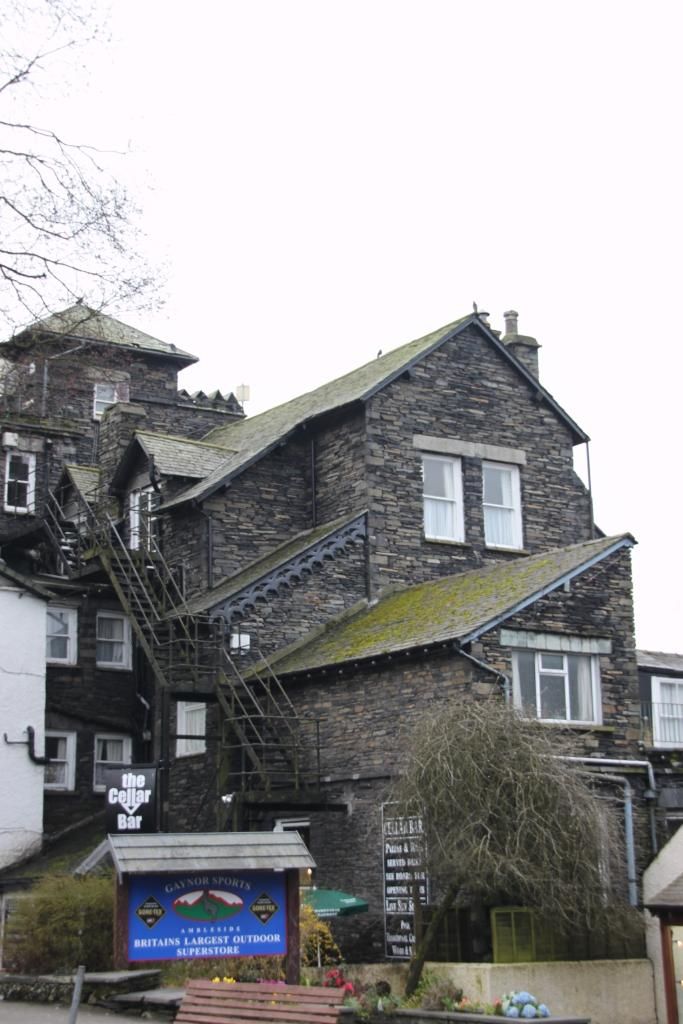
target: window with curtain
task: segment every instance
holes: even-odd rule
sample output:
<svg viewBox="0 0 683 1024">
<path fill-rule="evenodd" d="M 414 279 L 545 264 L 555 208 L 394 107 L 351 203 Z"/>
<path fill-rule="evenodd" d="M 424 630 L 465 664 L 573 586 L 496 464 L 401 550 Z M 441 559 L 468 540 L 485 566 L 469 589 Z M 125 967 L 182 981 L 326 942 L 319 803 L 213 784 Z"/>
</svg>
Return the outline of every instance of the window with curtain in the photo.
<svg viewBox="0 0 683 1024">
<path fill-rule="evenodd" d="M 197 702 L 177 701 L 176 746 L 176 757 L 205 753 L 206 748 L 205 734 L 206 730 L 206 704 Z"/>
<path fill-rule="evenodd" d="M 517 466 L 488 462 L 484 462 L 482 467 L 483 473 L 483 498 L 485 541 L 487 546 L 517 549 L 521 549 L 523 544 L 519 470 Z"/>
<path fill-rule="evenodd" d="M 130 736 L 100 734 L 95 736 L 93 787 L 94 791 L 103 791 L 105 787 L 104 778 L 104 773 L 107 768 L 130 764 L 132 744 Z"/>
<path fill-rule="evenodd" d="M 49 762 L 45 765 L 44 780 L 44 788 L 51 790 L 73 790 L 75 785 L 75 768 L 76 734 L 67 732 L 63 733 L 47 731 L 45 735 L 45 755 Z"/>
<path fill-rule="evenodd" d="M 130 627 L 126 618 L 122 614 L 114 612 L 98 612 L 96 624 L 96 662 L 99 667 L 104 667 L 120 669 L 131 669 L 131 640 Z"/>
<path fill-rule="evenodd" d="M 423 484 L 424 524 L 425 538 L 455 541 L 464 541 L 464 518 L 463 514 L 461 462 L 459 458 L 449 458 L 424 455 L 423 460 Z"/>
<path fill-rule="evenodd" d="M 77 608 L 62 608 L 55 606 L 48 606 L 46 616 L 46 658 L 48 662 L 59 664 L 75 664 L 77 659 Z"/>
<path fill-rule="evenodd" d="M 513 652 L 513 688 L 515 705 L 529 715 L 545 720 L 596 724 L 601 720 L 599 673 L 597 657 L 586 655 L 525 650 Z"/>
</svg>

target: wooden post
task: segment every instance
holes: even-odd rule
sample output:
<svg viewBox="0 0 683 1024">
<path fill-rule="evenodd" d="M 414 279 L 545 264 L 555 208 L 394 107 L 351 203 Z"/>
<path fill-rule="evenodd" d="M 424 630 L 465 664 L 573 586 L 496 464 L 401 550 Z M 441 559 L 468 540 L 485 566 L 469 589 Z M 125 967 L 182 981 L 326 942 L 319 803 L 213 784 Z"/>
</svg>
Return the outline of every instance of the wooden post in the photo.
<svg viewBox="0 0 683 1024">
<path fill-rule="evenodd" d="M 114 921 L 113 950 L 113 960 L 114 968 L 118 970 L 127 970 L 129 966 L 128 953 L 128 919 L 129 885 L 128 877 L 124 876 L 121 881 L 115 880 Z"/>
<path fill-rule="evenodd" d="M 287 937 L 287 951 L 285 963 L 286 983 L 291 984 L 300 984 L 300 914 L 299 871 L 295 869 L 288 869 L 285 874 Z"/>
</svg>

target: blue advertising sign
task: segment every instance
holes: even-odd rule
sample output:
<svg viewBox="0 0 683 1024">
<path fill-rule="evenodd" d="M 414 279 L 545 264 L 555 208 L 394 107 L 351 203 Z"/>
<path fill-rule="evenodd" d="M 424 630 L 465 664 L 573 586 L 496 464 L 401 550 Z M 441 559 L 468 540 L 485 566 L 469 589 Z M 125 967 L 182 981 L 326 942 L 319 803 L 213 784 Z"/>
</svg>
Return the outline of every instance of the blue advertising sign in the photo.
<svg viewBox="0 0 683 1024">
<path fill-rule="evenodd" d="M 128 957 L 129 961 L 162 960 L 182 958 L 283 955 L 287 953 L 285 877 L 281 872 L 227 872 L 161 875 L 135 875 L 130 878 L 128 918 Z"/>
</svg>

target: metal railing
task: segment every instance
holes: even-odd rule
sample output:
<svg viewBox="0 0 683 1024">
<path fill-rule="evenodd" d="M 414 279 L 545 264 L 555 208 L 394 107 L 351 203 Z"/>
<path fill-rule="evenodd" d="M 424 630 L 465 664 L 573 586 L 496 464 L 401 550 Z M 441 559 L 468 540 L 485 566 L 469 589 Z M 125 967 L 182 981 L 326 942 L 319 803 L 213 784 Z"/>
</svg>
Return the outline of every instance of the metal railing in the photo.
<svg viewBox="0 0 683 1024">
<path fill-rule="evenodd" d="M 230 741 L 225 747 L 239 747 L 244 768 L 240 773 L 243 780 L 255 774 L 264 790 L 287 779 L 296 788 L 302 786 L 305 745 L 295 708 L 268 660 L 259 651 L 252 651 L 247 662 L 238 663 L 231 654 L 219 625 L 189 611 L 181 580 L 165 558 L 154 524 L 157 518 L 156 510 L 140 510 L 135 549 L 131 549 L 120 520 L 115 519 L 107 509 L 108 499 L 103 495 L 92 505 L 81 499 L 76 512 L 67 520 L 56 496 L 50 493 L 50 535 L 65 575 L 76 575 L 84 563 L 85 551 L 98 556 L 160 687 L 173 691 L 195 692 L 198 700 L 214 694 L 225 716 Z M 319 777 L 319 749 L 311 772 Z"/>
</svg>

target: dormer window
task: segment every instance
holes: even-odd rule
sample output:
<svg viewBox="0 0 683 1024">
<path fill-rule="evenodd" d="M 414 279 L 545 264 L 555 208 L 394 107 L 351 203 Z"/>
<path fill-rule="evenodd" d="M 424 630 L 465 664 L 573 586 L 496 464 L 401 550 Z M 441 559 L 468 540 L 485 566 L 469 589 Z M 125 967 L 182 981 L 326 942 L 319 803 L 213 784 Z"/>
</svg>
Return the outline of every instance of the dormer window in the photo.
<svg viewBox="0 0 683 1024">
<path fill-rule="evenodd" d="M 94 387 L 93 419 L 100 420 L 106 409 L 117 402 L 129 402 L 129 386 L 128 382 L 120 382 L 118 383 L 97 383 Z"/>
</svg>

